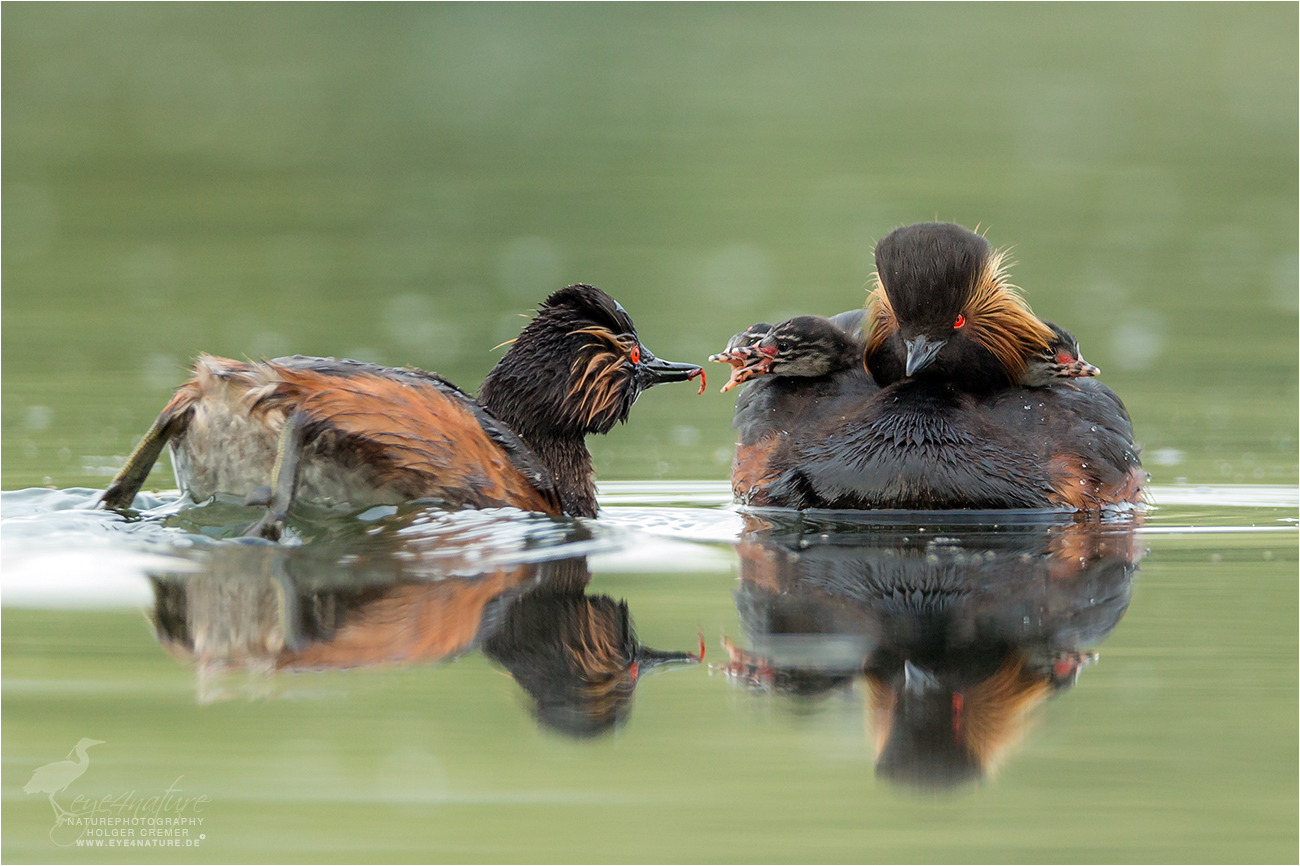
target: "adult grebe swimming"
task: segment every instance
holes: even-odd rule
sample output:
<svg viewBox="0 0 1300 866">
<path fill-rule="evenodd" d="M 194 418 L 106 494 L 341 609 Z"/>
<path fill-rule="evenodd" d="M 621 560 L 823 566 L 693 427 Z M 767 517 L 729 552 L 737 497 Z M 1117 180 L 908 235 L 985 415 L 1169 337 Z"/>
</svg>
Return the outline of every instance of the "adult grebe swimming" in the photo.
<svg viewBox="0 0 1300 866">
<path fill-rule="evenodd" d="M 981 236 L 954 224 L 928 223 L 898 229 L 881 240 L 876 249 L 877 280 L 865 316 L 801 317 L 774 327 L 758 325 L 733 338 L 727 351 L 713 358 L 735 366 L 729 386 L 759 376 L 739 398 L 733 423 L 740 435 L 732 477 L 735 496 L 745 504 L 799 508 L 1090 508 L 1139 501 L 1145 477 L 1134 446 L 1130 419 L 1119 397 L 1093 378 L 1098 371 L 1083 360 L 1071 334 L 1036 317 L 1008 281 L 1003 260 Z"/>
<path fill-rule="evenodd" d="M 220 494 L 248 497 L 250 503 L 267 505 L 267 515 L 249 531 L 275 538 L 293 500 L 362 507 L 431 497 L 454 507 L 513 506 L 532 511 L 588 517 L 596 514 L 594 472 L 583 438 L 589 433 L 605 433 L 627 417 L 640 392 L 655 385 L 703 376 L 700 366 L 659 360 L 640 342 L 630 315 L 614 300 L 593 286 L 574 285 L 553 293 L 483 382 L 478 400 L 434 373 L 327 358 L 294 357 L 247 363 L 204 355 L 196 362 L 194 378 L 180 387 L 107 490 L 103 501 L 108 508 L 128 508 L 165 444 L 170 444 L 178 485 L 196 502 Z"/>
</svg>

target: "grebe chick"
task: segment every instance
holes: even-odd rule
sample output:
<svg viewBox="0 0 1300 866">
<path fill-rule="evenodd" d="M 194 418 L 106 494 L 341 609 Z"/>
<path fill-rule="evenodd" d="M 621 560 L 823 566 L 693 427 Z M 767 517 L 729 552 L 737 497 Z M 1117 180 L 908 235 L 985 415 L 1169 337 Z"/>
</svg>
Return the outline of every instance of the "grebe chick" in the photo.
<svg viewBox="0 0 1300 866">
<path fill-rule="evenodd" d="M 659 360 L 640 342 L 629 314 L 615 301 L 596 287 L 578 284 L 552 293 L 483 382 L 478 401 L 440 376 L 422 371 L 327 358 L 295 357 L 248 363 L 201 355 L 193 378 L 178 390 L 105 493 L 103 503 L 114 510 L 128 508 L 165 444 L 170 446 L 179 488 L 195 502 L 225 493 L 267 506 L 267 514 L 248 531 L 275 539 L 293 501 L 363 507 L 431 497 L 453 508 L 515 507 L 547 514 L 596 515 L 594 472 L 583 438 L 589 433 L 605 433 L 626 419 L 639 393 L 656 384 L 689 380 L 704 374 L 700 366 Z"/>
<path fill-rule="evenodd" d="M 710 356 L 709 361 L 732 364 L 731 377 L 721 390 L 725 392 L 754 377 L 764 375 L 812 378 L 826 376 L 861 362 L 862 347 L 829 319 L 816 316 L 798 316 L 774 326 L 756 325 L 733 337 L 724 352 Z M 763 327 L 767 330 L 760 332 L 755 329 Z"/>
<path fill-rule="evenodd" d="M 1047 349 L 1028 357 L 1020 383 L 1023 387 L 1036 388 L 1046 387 L 1064 380 L 1099 376 L 1101 371 L 1083 359 L 1076 339 L 1069 332 L 1050 322 L 1044 322 L 1052 331 L 1054 336 Z"/>
<path fill-rule="evenodd" d="M 861 361 L 863 346 L 853 340 L 830 319 L 814 316 L 800 316 L 774 326 L 765 324 L 755 325 L 731 338 L 726 351 L 708 357 L 710 361 L 730 364 L 733 368 L 730 379 L 721 389 L 723 393 L 753 378 L 764 375 L 804 377 L 824 376 L 848 368 Z M 1044 322 L 1053 332 L 1053 339 L 1046 348 L 1027 357 L 1018 383 L 1021 387 L 1040 388 L 1068 379 L 1098 376 L 1101 370 L 1082 359 L 1077 341 L 1069 332 L 1050 322 Z"/>
</svg>

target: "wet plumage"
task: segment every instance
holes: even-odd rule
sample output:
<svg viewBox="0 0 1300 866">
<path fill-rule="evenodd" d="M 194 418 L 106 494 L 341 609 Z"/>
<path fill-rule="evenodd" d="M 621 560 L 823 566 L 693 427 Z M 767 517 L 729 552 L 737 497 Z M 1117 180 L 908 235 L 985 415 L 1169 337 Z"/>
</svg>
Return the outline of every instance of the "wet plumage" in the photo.
<svg viewBox="0 0 1300 866">
<path fill-rule="evenodd" d="M 436 374 L 328 358 L 296 357 L 246 363 L 204 355 L 196 362 L 194 378 L 182 386 L 104 495 L 106 506 L 127 508 L 165 443 L 170 445 L 179 487 L 195 502 L 223 493 L 268 506 L 267 518 L 252 530 L 274 538 L 292 500 L 359 507 L 428 498 L 452 507 L 513 506 L 533 511 L 591 517 L 596 512 L 594 478 L 584 435 L 606 432 L 625 419 L 641 391 L 661 382 L 682 381 L 700 374 L 698 366 L 658 360 L 638 339 L 632 320 L 618 303 L 594 286 L 576 285 L 553 293 L 483 382 L 479 401 Z"/>
<path fill-rule="evenodd" d="M 1138 500 L 1144 479 L 1126 410 L 1115 394 L 1092 378 L 1098 370 L 1083 361 L 1071 334 L 1036 317 L 1008 281 L 1003 259 L 979 236 L 952 224 L 923 224 L 891 232 L 877 247 L 878 280 L 865 319 L 801 317 L 773 326 L 755 326 L 734 338 L 727 351 L 712 358 L 733 364 L 732 384 L 759 376 L 738 399 L 733 425 L 741 435 L 733 468 L 733 492 L 742 503 L 800 508 L 1094 508 Z M 773 336 L 785 335 L 784 352 Z"/>
</svg>

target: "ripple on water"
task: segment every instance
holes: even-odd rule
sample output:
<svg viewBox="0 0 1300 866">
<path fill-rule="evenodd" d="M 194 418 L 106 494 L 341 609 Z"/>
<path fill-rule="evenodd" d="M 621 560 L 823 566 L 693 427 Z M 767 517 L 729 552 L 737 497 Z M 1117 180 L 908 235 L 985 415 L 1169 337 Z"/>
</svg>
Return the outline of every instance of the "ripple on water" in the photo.
<svg viewBox="0 0 1300 866">
<path fill-rule="evenodd" d="M 426 579 L 573 556 L 590 556 L 597 571 L 654 573 L 715 572 L 731 569 L 735 556 L 729 548 L 762 512 L 748 512 L 731 504 L 729 484 L 719 481 L 626 481 L 600 483 L 601 517 L 596 520 L 557 519 L 508 509 L 450 512 L 419 504 L 373 509 L 350 515 L 306 508 L 288 544 L 310 543 L 321 555 L 342 561 L 395 557 L 405 560 L 408 574 Z M 34 488 L 0 493 L 0 523 L 3 527 L 3 603 L 7 606 L 136 607 L 149 597 L 144 575 L 160 569 L 183 572 L 215 544 L 259 544 L 263 542 L 232 538 L 258 511 L 227 502 L 186 509 L 176 492 L 138 496 L 139 520 L 94 508 L 101 491 L 87 488 Z M 1140 515 L 1119 515 L 1109 519 L 1138 522 L 1141 534 L 1296 533 L 1300 492 L 1289 486 L 1182 485 L 1149 488 L 1150 506 Z M 969 526 L 1024 521 L 1073 522 L 1074 516 L 1051 512 L 963 512 L 927 513 L 882 511 L 867 513 L 806 512 L 799 519 L 822 521 L 829 533 L 863 525 L 932 524 L 937 521 Z"/>
</svg>

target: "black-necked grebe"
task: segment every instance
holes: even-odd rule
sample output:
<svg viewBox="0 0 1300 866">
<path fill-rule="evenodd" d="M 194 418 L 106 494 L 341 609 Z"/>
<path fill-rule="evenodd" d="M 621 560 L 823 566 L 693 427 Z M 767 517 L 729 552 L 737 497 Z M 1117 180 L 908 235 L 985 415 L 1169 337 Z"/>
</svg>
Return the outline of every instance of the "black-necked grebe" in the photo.
<svg viewBox="0 0 1300 866">
<path fill-rule="evenodd" d="M 1139 501 L 1144 480 L 1125 406 L 1113 392 L 1092 378 L 1098 371 L 1083 360 L 1070 333 L 1037 318 L 1006 279 L 1004 261 L 983 238 L 957 225 L 937 223 L 904 227 L 885 237 L 876 248 L 878 282 L 869 302 L 865 321 L 842 314 L 833 320 L 803 316 L 775 326 L 757 325 L 734 337 L 725 352 L 712 358 L 734 366 L 728 386 L 762 375 L 739 398 L 733 423 L 740 435 L 732 477 L 735 496 L 746 504 L 801 508 L 1092 508 Z"/>
<path fill-rule="evenodd" d="M 700 366 L 659 360 L 640 342 L 629 314 L 614 300 L 594 286 L 574 285 L 553 293 L 483 382 L 478 400 L 433 373 L 330 358 L 295 357 L 248 363 L 202 355 L 191 380 L 180 387 L 104 494 L 107 508 L 128 508 L 165 444 L 169 444 L 179 487 L 196 502 L 220 494 L 245 497 L 269 511 L 250 531 L 274 538 L 293 500 L 362 507 L 431 497 L 453 507 L 513 506 L 532 511 L 594 517 L 596 508 L 593 466 L 583 438 L 589 433 L 605 433 L 627 417 L 640 392 L 655 385 L 703 376 Z"/>
</svg>

